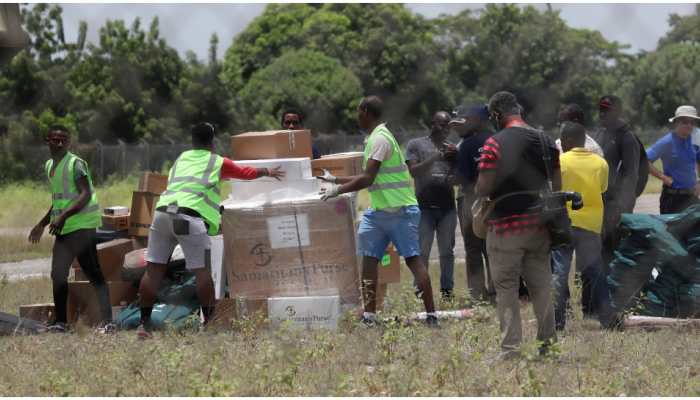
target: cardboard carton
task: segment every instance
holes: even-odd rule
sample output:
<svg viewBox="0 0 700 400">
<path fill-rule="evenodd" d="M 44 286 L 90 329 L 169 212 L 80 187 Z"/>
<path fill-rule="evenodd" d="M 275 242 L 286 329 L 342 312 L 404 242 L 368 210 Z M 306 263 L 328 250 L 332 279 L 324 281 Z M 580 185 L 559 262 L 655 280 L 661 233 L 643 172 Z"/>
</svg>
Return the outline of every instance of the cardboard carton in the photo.
<svg viewBox="0 0 700 400">
<path fill-rule="evenodd" d="M 301 328 L 312 329 L 317 328 L 336 329 L 340 315 L 340 296 L 305 296 L 303 297 L 274 297 L 268 299 L 268 317 L 273 325 L 278 325 L 285 321 L 291 322 L 291 326 Z"/>
<path fill-rule="evenodd" d="M 85 323 L 89 325 L 98 325 L 101 321 L 101 316 L 99 304 L 94 286 L 89 282 L 84 281 L 68 282 L 68 295 L 67 314 L 69 323 L 74 323 L 81 319 Z M 128 304 L 136 299 L 138 289 L 132 282 L 108 282 L 111 306 L 121 306 L 125 303 Z"/>
<path fill-rule="evenodd" d="M 124 215 L 128 215 L 130 210 L 126 207 L 122 206 L 113 206 L 111 207 L 107 207 L 103 209 L 103 215 L 116 216 Z"/>
<path fill-rule="evenodd" d="M 380 283 L 377 285 L 376 296 L 376 310 L 379 311 L 383 311 L 384 309 L 384 302 L 386 298 L 388 288 L 388 284 L 386 283 Z"/>
<path fill-rule="evenodd" d="M 229 290 L 236 295 L 257 298 L 307 296 L 340 295 L 343 302 L 355 304 L 359 303 L 359 271 L 356 254 L 352 214 L 354 205 L 350 197 L 344 195 L 324 202 L 316 198 L 310 198 L 279 202 L 258 206 L 242 204 L 231 204 L 224 207 L 222 221 L 224 240 L 224 261 L 228 275 Z"/>
<path fill-rule="evenodd" d="M 223 265 L 223 236 L 220 235 L 210 237 L 211 242 L 210 257 L 210 262 L 212 278 L 214 284 L 215 294 L 215 299 L 221 299 L 225 296 L 226 274 Z"/>
<path fill-rule="evenodd" d="M 160 196 L 154 193 L 139 191 L 134 191 L 132 199 L 129 232 L 129 236 L 147 237 L 148 235 L 155 211 L 155 207 Z"/>
<path fill-rule="evenodd" d="M 244 133 L 232 136 L 231 141 L 231 152 L 233 160 L 279 159 L 303 157 L 312 158 L 311 134 L 309 130 L 279 130 L 275 131 L 255 132 Z"/>
<path fill-rule="evenodd" d="M 124 256 L 128 253 L 134 250 L 134 242 L 130 239 L 117 239 L 102 243 L 97 245 L 97 253 L 98 259 L 102 273 L 106 281 L 121 281 L 121 271 L 124 261 Z M 86 280 L 88 279 L 82 270 L 76 268 L 75 275 L 75 281 Z M 80 268 L 79 260 L 75 259 L 73 264 Z"/>
<path fill-rule="evenodd" d="M 331 154 L 311 161 L 312 173 L 313 176 L 318 176 L 323 175 L 323 169 L 325 169 L 335 176 L 351 176 L 360 175 L 363 170 L 362 164 L 363 162 L 363 153 L 359 152 L 350 152 L 348 153 Z"/>
<path fill-rule="evenodd" d="M 231 192 L 227 201 L 237 202 L 250 201 L 256 201 L 269 202 L 275 200 L 292 199 L 311 194 L 317 194 L 321 187 L 321 181 L 316 178 L 312 177 L 310 178 L 295 180 L 285 180 L 277 182 L 252 180 L 253 181 L 231 181 Z"/>
<path fill-rule="evenodd" d="M 102 226 L 109 230 L 120 231 L 124 231 L 129 229 L 129 220 L 130 216 L 129 214 L 123 215 L 112 215 L 102 214 Z"/>
<path fill-rule="evenodd" d="M 138 186 L 138 191 L 145 192 L 153 193 L 159 195 L 166 190 L 168 181 L 168 176 L 151 172 L 145 172 L 141 175 Z"/>
<path fill-rule="evenodd" d="M 21 305 L 19 308 L 19 314 L 20 318 L 31 319 L 45 324 L 53 320 L 55 313 L 55 307 L 53 303 L 44 303 L 46 304 L 41 304 Z"/>
<path fill-rule="evenodd" d="M 400 282 L 401 259 L 394 246 L 390 245 L 387 249 L 384 256 L 380 262 L 378 268 L 378 280 L 379 284 L 396 283 Z"/>
</svg>

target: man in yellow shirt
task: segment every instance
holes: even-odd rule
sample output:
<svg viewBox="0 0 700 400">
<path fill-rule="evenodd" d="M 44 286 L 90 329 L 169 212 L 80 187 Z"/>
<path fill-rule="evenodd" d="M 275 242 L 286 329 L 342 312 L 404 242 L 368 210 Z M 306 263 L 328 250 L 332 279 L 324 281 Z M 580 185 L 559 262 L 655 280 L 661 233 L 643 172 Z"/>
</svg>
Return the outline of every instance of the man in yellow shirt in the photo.
<svg viewBox="0 0 700 400">
<path fill-rule="evenodd" d="M 608 165 L 604 159 L 585 148 L 586 135 L 584 126 L 574 122 L 565 122 L 561 129 L 561 143 L 563 153 L 560 158 L 563 191 L 573 191 L 581 194 L 584 206 L 574 212 L 569 204 L 568 212 L 572 222 L 572 234 L 573 238 L 571 246 L 552 251 L 552 262 L 556 329 L 564 330 L 569 297 L 568 279 L 574 250 L 576 254 L 576 268 L 583 282 L 582 304 L 586 315 L 598 314 L 604 327 L 609 316 L 609 291 L 603 271 L 601 232 L 604 211 L 603 194 L 607 191 L 608 179 Z"/>
</svg>

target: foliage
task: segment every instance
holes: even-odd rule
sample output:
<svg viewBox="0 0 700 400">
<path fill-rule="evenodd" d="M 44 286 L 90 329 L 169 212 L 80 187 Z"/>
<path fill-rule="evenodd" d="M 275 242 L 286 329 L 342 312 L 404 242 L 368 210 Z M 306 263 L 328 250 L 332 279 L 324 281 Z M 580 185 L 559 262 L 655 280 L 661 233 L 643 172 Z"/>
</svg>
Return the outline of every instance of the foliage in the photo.
<svg viewBox="0 0 700 400">
<path fill-rule="evenodd" d="M 219 37 L 212 35 L 207 59 L 199 60 L 191 51 L 181 56 L 161 36 L 157 17 L 144 26 L 139 18 L 133 21 L 109 20 L 98 28 L 99 41 L 86 44 L 87 24 L 81 20 L 75 42 L 66 41 L 60 4 L 37 4 L 22 6 L 23 25 L 30 35 L 31 45 L 0 68 L 0 182 L 31 177 L 29 162 L 14 153 L 17 146 L 40 146 L 46 125 L 58 120 L 70 126 L 76 141 L 171 143 L 186 141 L 189 126 L 204 119 L 213 123 L 223 132 L 275 128 L 282 107 L 295 106 L 309 113 L 306 124 L 314 133 L 332 134 L 355 132 L 354 106 L 363 94 L 383 95 L 386 105 L 385 119 L 396 127 L 424 129 L 435 110 L 450 110 L 457 105 L 484 102 L 498 89 L 516 92 L 532 124 L 552 128 L 560 103 L 576 102 L 584 108 L 588 125 L 594 124 L 597 98 L 611 92 L 622 96 L 632 123 L 645 132 L 655 132 L 679 104 L 694 104 L 700 100 L 697 77 L 700 6 L 689 16 L 670 15 L 670 30 L 656 50 L 630 55 L 623 52 L 627 46 L 606 40 L 599 32 L 568 27 L 557 11 L 510 4 L 487 4 L 484 8 L 428 19 L 413 13 L 402 4 L 297 4 L 270 4 L 234 40 L 218 59 Z"/>
<path fill-rule="evenodd" d="M 256 72 L 241 91 L 239 101 L 242 113 L 249 120 L 241 121 L 243 129 L 277 129 L 280 123 L 279 119 L 284 109 L 290 107 L 302 110 L 305 115 L 305 124 L 325 132 L 340 129 L 349 130 L 353 127 L 354 110 L 353 106 L 362 95 L 362 88 L 358 79 L 350 70 L 342 66 L 339 61 L 312 50 L 289 51 L 268 66 Z"/>
</svg>

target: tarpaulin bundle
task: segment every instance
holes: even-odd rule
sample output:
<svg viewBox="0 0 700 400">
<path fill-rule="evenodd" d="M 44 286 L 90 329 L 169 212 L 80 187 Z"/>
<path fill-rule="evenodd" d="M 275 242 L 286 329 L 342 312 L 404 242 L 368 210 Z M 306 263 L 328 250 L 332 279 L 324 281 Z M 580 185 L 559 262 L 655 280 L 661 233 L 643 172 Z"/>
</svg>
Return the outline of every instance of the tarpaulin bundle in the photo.
<svg viewBox="0 0 700 400">
<path fill-rule="evenodd" d="M 700 315 L 700 258 L 700 204 L 687 209 L 682 213 L 662 216 L 639 214 L 623 214 L 620 226 L 621 240 L 615 252 L 615 258 L 610 265 L 611 272 L 608 278 L 613 306 L 618 310 L 634 308 L 636 312 L 646 315 L 670 317 L 692 317 Z M 659 273 L 655 280 L 651 272 L 656 269 Z"/>
</svg>

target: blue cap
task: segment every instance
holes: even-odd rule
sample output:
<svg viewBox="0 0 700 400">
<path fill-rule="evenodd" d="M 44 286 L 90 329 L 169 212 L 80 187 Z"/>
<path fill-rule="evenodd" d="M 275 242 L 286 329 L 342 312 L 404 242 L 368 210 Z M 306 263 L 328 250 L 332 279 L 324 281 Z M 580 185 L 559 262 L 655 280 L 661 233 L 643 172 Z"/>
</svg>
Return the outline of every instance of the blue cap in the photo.
<svg viewBox="0 0 700 400">
<path fill-rule="evenodd" d="M 469 107 L 461 106 L 456 109 L 452 112 L 452 121 L 463 120 L 469 118 L 478 117 L 480 120 L 485 121 L 489 119 L 488 107 L 482 104 L 480 105 L 474 105 Z"/>
</svg>

